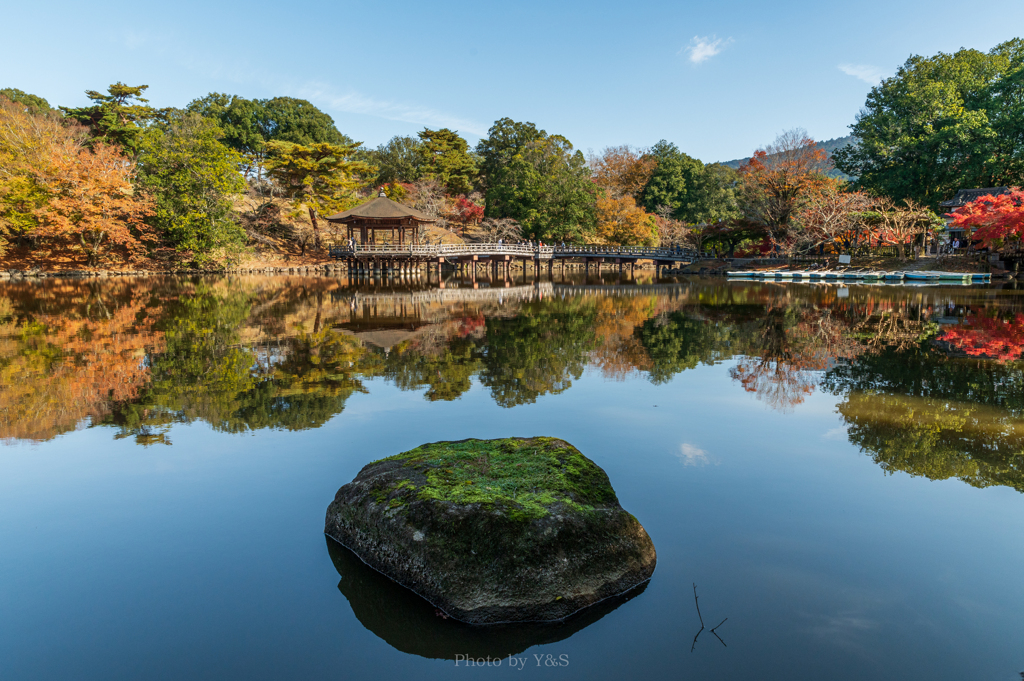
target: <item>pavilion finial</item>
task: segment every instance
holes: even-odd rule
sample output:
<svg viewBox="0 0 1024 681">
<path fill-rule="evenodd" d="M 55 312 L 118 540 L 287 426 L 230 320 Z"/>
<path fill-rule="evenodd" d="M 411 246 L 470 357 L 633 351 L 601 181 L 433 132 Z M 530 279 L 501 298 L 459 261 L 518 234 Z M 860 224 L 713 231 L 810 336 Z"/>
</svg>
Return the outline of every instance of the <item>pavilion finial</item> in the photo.
<svg viewBox="0 0 1024 681">
<path fill-rule="evenodd" d="M 379 193 L 378 196 L 381 197 L 386 197 L 385 187 L 381 186 L 379 189 Z"/>
</svg>

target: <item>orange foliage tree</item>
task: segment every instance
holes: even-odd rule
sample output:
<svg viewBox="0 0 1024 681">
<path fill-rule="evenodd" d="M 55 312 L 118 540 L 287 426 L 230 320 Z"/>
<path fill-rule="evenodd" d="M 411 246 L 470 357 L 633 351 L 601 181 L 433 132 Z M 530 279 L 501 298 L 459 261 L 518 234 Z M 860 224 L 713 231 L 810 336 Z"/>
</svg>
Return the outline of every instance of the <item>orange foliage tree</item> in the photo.
<svg viewBox="0 0 1024 681">
<path fill-rule="evenodd" d="M 60 243 L 76 243 L 87 253 L 89 266 L 98 265 L 105 248 L 115 250 L 129 262 L 144 253 L 144 242 L 155 239 L 143 220 L 152 213 L 152 201 L 148 196 L 137 194 L 132 185 L 135 174 L 135 164 L 121 155 L 120 151 L 108 145 L 98 144 L 92 150 L 80 149 L 75 152 L 55 155 L 47 172 L 38 176 L 38 182 L 47 189 L 48 201 L 34 212 L 40 220 L 35 235 Z"/>
<path fill-rule="evenodd" d="M 772 243 L 780 249 L 787 250 L 792 246 L 789 233 L 790 222 L 798 212 L 806 194 L 826 180 L 825 172 L 832 166 L 828 156 L 803 130 L 795 129 L 783 133 L 771 144 L 757 151 L 739 170 L 743 180 L 740 198 L 741 208 L 747 218 L 764 226 Z"/>
<path fill-rule="evenodd" d="M 1024 234 L 1024 190 L 1016 186 L 1011 192 L 998 196 L 982 196 L 953 211 L 952 216 L 954 225 L 969 230 L 975 239 L 980 239 L 983 246 L 1001 249 L 1010 244 L 1019 248 Z"/>
<path fill-rule="evenodd" d="M 635 200 L 627 195 L 617 198 L 607 195 L 597 198 L 597 235 L 605 243 L 624 245 L 651 246 L 657 243 L 658 235 L 656 218 L 637 206 Z"/>
<path fill-rule="evenodd" d="M 97 143 L 92 151 L 84 147 L 86 135 L 81 127 L 64 124 L 51 114 L 40 114 L 5 101 L 0 103 L 0 232 L 16 232 L 37 241 L 44 240 L 55 245 L 85 250 L 90 265 L 98 264 L 103 249 L 112 247 L 129 260 L 140 254 L 149 232 L 143 221 L 152 212 L 151 199 L 134 191 L 135 164 L 115 147 Z"/>
<path fill-rule="evenodd" d="M 646 185 L 657 165 L 657 159 L 653 156 L 625 145 L 606 148 L 599 156 L 591 155 L 588 160 L 594 182 L 617 197 L 622 195 L 637 196 Z"/>
</svg>

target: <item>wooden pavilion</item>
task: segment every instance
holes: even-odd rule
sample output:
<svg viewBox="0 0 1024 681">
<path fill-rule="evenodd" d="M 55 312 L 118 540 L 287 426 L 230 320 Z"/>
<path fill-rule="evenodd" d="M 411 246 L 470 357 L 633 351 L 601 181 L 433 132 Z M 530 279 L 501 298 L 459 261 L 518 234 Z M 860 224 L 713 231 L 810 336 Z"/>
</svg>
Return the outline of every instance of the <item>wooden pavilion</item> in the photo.
<svg viewBox="0 0 1024 681">
<path fill-rule="evenodd" d="M 377 232 L 390 232 L 391 242 L 401 245 L 419 243 L 421 225 L 435 222 L 432 218 L 415 209 L 391 200 L 382 193 L 377 197 L 352 209 L 327 217 L 326 220 L 333 223 L 341 223 L 347 226 L 348 239 L 354 239 L 358 233 L 358 244 L 377 244 Z"/>
</svg>

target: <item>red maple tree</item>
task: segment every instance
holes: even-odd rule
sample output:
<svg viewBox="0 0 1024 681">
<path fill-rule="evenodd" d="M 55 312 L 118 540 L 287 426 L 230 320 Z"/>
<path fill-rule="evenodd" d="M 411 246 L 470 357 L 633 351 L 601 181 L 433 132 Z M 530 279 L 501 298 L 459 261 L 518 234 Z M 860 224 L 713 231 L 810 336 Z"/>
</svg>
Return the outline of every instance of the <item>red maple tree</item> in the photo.
<svg viewBox="0 0 1024 681">
<path fill-rule="evenodd" d="M 953 225 L 970 231 L 975 239 L 981 240 L 982 246 L 1000 248 L 1008 241 L 1020 242 L 1024 236 L 1024 190 L 1016 186 L 1009 193 L 996 196 L 982 196 L 956 209 L 950 214 Z"/>
</svg>

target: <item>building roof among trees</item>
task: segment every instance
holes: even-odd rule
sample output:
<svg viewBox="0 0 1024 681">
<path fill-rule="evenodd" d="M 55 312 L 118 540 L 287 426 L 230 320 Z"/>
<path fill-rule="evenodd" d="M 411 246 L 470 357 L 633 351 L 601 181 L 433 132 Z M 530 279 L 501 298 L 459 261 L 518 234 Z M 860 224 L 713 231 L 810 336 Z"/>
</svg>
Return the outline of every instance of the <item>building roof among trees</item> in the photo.
<svg viewBox="0 0 1024 681">
<path fill-rule="evenodd" d="M 385 196 L 381 195 L 361 205 L 343 212 L 327 217 L 326 220 L 337 222 L 349 222 L 359 219 L 392 219 L 411 218 L 421 222 L 433 222 L 434 220 L 418 210 L 392 200 Z"/>
<path fill-rule="evenodd" d="M 960 189 L 952 199 L 940 202 L 940 206 L 951 209 L 961 207 L 973 201 L 982 196 L 997 196 L 1009 193 L 1011 189 L 1004 187 L 981 188 L 967 189 Z"/>
</svg>

